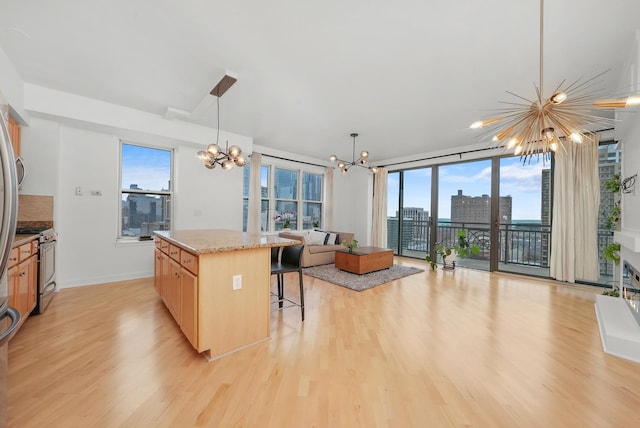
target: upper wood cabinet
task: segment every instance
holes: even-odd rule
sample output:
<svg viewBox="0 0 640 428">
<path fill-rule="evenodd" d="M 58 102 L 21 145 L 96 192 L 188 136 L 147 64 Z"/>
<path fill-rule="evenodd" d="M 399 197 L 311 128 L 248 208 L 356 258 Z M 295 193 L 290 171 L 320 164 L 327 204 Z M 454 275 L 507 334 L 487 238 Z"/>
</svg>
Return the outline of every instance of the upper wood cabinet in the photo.
<svg viewBox="0 0 640 428">
<path fill-rule="evenodd" d="M 20 136 L 21 130 L 19 125 L 13 118 L 9 116 L 8 123 L 8 130 L 12 145 L 15 157 L 20 156 Z"/>
</svg>

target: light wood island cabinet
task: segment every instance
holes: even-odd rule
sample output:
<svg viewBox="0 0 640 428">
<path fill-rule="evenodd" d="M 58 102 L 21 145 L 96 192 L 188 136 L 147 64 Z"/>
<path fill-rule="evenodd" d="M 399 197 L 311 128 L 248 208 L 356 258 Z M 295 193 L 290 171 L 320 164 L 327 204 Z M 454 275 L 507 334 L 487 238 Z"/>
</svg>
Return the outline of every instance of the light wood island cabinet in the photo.
<svg viewBox="0 0 640 428">
<path fill-rule="evenodd" d="M 269 339 L 270 293 L 270 257 L 271 247 L 297 244 L 299 242 L 274 236 L 252 235 L 230 230 L 213 229 L 189 231 L 156 232 L 155 245 L 154 286 L 185 336 L 194 348 L 210 359 L 216 359 L 233 352 Z"/>
</svg>

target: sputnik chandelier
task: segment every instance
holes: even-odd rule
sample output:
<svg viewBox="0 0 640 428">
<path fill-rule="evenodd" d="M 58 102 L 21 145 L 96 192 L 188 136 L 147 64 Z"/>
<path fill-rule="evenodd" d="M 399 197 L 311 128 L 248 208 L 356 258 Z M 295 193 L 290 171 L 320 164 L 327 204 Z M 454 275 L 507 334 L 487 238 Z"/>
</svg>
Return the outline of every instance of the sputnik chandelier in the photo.
<svg viewBox="0 0 640 428">
<path fill-rule="evenodd" d="M 234 77 L 226 74 L 212 90 L 210 94 L 216 96 L 217 110 L 217 124 L 216 143 L 208 145 L 206 150 L 197 151 L 197 156 L 202 162 L 206 168 L 213 169 L 216 165 L 220 165 L 225 170 L 230 170 L 235 166 L 242 167 L 247 163 L 241 152 L 241 148 L 235 145 L 229 147 L 227 142 L 224 152 L 219 145 L 220 123 L 220 97 L 238 80 Z"/>
<path fill-rule="evenodd" d="M 593 133 L 587 128 L 599 126 L 612 127 L 614 120 L 589 113 L 592 106 L 610 108 L 640 104 L 640 97 L 634 96 L 619 100 L 593 101 L 598 91 L 595 87 L 596 82 L 605 72 L 583 82 L 578 81 L 566 86 L 564 79 L 549 98 L 544 98 L 543 77 L 543 36 L 544 0 L 540 0 L 540 33 L 539 86 L 534 85 L 537 97 L 533 101 L 508 91 L 506 92 L 526 102 L 515 102 L 507 103 L 510 107 L 498 110 L 499 116 L 475 122 L 469 127 L 473 129 L 488 128 L 484 136 L 493 135 L 493 140 L 498 146 L 513 150 L 515 155 L 520 155 L 525 163 L 535 156 L 543 155 L 543 161 L 548 158 L 550 152 L 565 149 L 563 142 L 581 143 L 586 139 L 593 139 Z"/>
<path fill-rule="evenodd" d="M 357 136 L 358 138 L 359 133 L 351 133 L 350 135 L 353 139 L 352 160 L 351 162 L 339 159 L 334 153 L 328 158 L 333 162 L 335 162 L 343 175 L 346 175 L 348 170 L 353 166 L 358 166 L 369 170 L 373 172 L 373 173 L 377 172 L 377 167 L 373 166 L 367 166 L 369 153 L 365 150 L 361 151 L 360 156 L 356 161 L 355 154 L 355 140 Z"/>
</svg>

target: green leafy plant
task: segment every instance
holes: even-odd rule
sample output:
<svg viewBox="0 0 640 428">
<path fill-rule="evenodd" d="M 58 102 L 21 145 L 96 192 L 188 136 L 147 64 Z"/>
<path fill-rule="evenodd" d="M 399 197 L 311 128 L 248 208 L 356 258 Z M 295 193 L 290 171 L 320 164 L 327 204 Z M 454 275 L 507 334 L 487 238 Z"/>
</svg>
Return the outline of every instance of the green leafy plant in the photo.
<svg viewBox="0 0 640 428">
<path fill-rule="evenodd" d="M 346 246 L 349 250 L 351 252 L 356 248 L 358 247 L 358 241 L 355 239 L 351 240 L 353 241 L 347 242 L 346 240 L 342 240 L 341 245 Z"/>
<path fill-rule="evenodd" d="M 613 288 L 609 289 L 605 289 L 602 294 L 603 295 L 615 297 L 619 297 L 620 296 L 618 287 L 614 286 Z"/>
<path fill-rule="evenodd" d="M 616 200 L 610 212 L 607 217 L 606 229 L 613 230 L 618 226 L 621 217 L 621 213 L 620 200 Z M 615 195 L 616 194 L 621 192 L 622 182 L 619 174 L 614 174 L 611 179 L 607 180 L 603 183 L 604 187 Z"/>
<path fill-rule="evenodd" d="M 619 252 L 621 247 L 619 243 L 614 243 L 609 244 L 603 251 L 602 256 L 603 257 L 608 260 L 613 261 L 616 266 L 620 263 L 620 256 Z"/>
<path fill-rule="evenodd" d="M 429 255 L 425 256 L 425 260 L 430 263 L 431 270 L 435 270 L 437 266 L 437 257 L 440 256 L 444 266 L 447 266 L 447 258 L 455 251 L 456 255 L 461 258 L 467 257 L 471 255 L 478 255 L 480 251 L 479 245 L 475 244 L 472 245 L 468 240 L 466 230 L 460 229 L 458 232 L 457 240 L 456 244 L 447 246 L 441 243 L 436 243 L 435 250 L 436 256 L 435 260 Z M 455 268 L 455 260 L 452 264 L 453 268 Z"/>
<path fill-rule="evenodd" d="M 437 266 L 437 261 L 432 258 L 430 254 L 427 254 L 425 258 L 425 260 L 429 263 L 430 263 L 431 270 L 435 270 Z"/>
<path fill-rule="evenodd" d="M 615 230 L 620 222 L 621 216 L 620 200 L 619 199 L 614 202 L 614 204 L 607 218 L 606 228 L 609 230 Z M 605 247 L 602 253 L 602 257 L 613 262 L 617 266 L 620 262 L 620 244 L 613 242 Z M 611 179 L 607 180 L 603 183 L 605 188 L 613 193 L 614 195 L 621 192 L 622 186 L 622 182 L 619 174 L 614 174 Z M 615 288 L 613 290 L 617 292 Z"/>
<path fill-rule="evenodd" d="M 458 243 L 454 247 L 458 255 L 462 258 L 467 257 L 473 254 L 477 256 L 480 252 L 480 248 L 478 244 L 471 245 L 467 238 L 467 234 L 466 230 L 462 229 L 458 231 Z"/>
<path fill-rule="evenodd" d="M 315 220 L 317 221 L 313 221 L 312 226 L 315 228 L 319 227 L 320 225 L 319 221 Z"/>
</svg>

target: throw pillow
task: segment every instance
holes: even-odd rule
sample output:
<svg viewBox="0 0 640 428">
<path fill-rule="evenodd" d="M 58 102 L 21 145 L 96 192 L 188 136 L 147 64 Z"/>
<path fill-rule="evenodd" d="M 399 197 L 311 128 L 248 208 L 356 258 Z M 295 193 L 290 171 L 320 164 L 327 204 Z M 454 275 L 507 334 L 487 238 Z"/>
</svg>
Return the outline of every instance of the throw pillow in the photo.
<svg viewBox="0 0 640 428">
<path fill-rule="evenodd" d="M 337 234 L 325 231 L 319 229 L 315 229 L 315 231 L 325 233 L 326 235 L 324 243 L 326 245 L 339 245 L 340 243 L 339 238 L 339 234 Z"/>
<path fill-rule="evenodd" d="M 338 236 L 337 234 L 328 232 L 324 241 L 324 244 L 327 245 L 334 245 L 338 244 Z"/>
<path fill-rule="evenodd" d="M 326 233 L 317 231 L 309 231 L 309 234 L 308 241 L 310 245 L 325 245 Z"/>
</svg>

